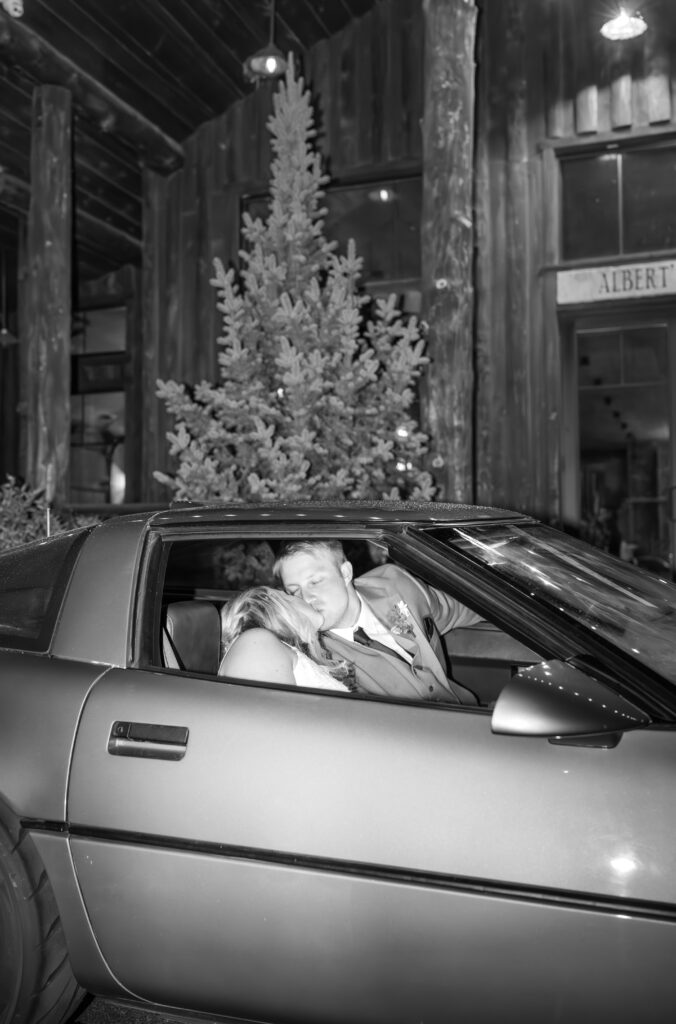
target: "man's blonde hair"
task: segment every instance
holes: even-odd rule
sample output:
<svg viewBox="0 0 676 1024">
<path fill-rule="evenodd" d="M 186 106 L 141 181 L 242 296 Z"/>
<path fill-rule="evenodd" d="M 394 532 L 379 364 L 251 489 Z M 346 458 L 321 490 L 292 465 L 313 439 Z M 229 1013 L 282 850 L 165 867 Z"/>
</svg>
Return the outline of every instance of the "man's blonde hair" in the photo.
<svg viewBox="0 0 676 1024">
<path fill-rule="evenodd" d="M 297 554 L 307 554 L 312 555 L 323 554 L 329 557 L 338 569 L 347 560 L 342 543 L 337 540 L 303 539 L 286 543 L 279 553 L 273 565 L 273 574 L 276 580 L 281 580 L 281 568 L 285 560 Z"/>
</svg>

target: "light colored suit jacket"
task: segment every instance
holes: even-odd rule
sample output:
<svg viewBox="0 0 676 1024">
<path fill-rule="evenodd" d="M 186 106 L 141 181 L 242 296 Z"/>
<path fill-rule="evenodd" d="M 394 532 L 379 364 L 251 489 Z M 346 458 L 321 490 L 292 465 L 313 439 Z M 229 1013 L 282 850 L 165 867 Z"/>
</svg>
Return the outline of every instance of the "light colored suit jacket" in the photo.
<svg viewBox="0 0 676 1024">
<path fill-rule="evenodd" d="M 384 626 L 392 632 L 398 642 L 413 658 L 410 666 L 395 654 L 391 655 L 336 636 L 329 631 L 322 635 L 328 649 L 354 665 L 357 691 L 389 696 L 475 705 L 478 701 L 467 689 L 448 679 L 444 668 L 445 658 L 440 634 L 457 627 L 470 625 L 483 621 L 480 616 L 447 595 L 418 581 L 406 571 L 396 566 L 388 564 L 372 570 L 355 579 L 354 584 L 360 595 Z"/>
</svg>

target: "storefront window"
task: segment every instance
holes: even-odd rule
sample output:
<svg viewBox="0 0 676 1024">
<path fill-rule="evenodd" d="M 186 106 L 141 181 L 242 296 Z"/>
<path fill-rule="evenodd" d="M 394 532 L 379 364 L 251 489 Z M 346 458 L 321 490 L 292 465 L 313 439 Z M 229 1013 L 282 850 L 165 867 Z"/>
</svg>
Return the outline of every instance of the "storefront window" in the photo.
<svg viewBox="0 0 676 1024">
<path fill-rule="evenodd" d="M 676 207 L 672 200 L 676 189 L 676 144 L 666 146 L 565 156 L 561 161 L 562 208 L 561 255 L 563 260 L 576 260 L 636 253 L 648 254 L 676 248 Z"/>
<path fill-rule="evenodd" d="M 676 216 L 673 199 L 676 189 L 676 147 L 661 150 L 639 151 L 628 151 L 622 156 L 624 251 L 631 252 L 661 250 L 676 247 Z"/>
<path fill-rule="evenodd" d="M 76 504 L 122 503 L 125 499 L 124 445 L 125 441 L 125 384 L 127 360 L 125 331 L 126 317 L 124 308 L 89 311 L 80 318 L 73 342 L 71 407 L 70 501 Z"/>
</svg>

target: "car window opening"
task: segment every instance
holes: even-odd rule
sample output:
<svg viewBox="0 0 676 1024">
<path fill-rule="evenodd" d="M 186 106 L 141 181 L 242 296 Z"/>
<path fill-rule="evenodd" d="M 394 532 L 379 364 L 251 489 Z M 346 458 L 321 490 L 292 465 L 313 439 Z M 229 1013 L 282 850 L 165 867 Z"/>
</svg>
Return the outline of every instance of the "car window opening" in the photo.
<svg viewBox="0 0 676 1024">
<path fill-rule="evenodd" d="M 161 601 L 159 652 L 162 668 L 199 675 L 215 675 L 224 652 L 220 631 L 221 615 L 233 598 L 252 587 L 280 587 L 273 575 L 273 564 L 285 538 L 240 538 L 233 539 L 213 538 L 169 542 Z M 448 677 L 474 696 L 478 707 L 491 708 L 501 690 L 520 668 L 542 660 L 540 655 L 509 636 L 492 623 L 484 622 L 450 630 L 442 635 L 438 654 Z M 356 578 L 391 561 L 386 541 L 378 539 L 340 538 Z"/>
</svg>

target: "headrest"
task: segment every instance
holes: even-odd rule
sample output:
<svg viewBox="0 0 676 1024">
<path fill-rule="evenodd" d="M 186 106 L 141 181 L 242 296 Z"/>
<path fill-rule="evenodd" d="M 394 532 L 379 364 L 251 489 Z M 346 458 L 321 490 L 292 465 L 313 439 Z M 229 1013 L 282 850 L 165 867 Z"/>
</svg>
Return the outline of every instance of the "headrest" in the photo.
<svg viewBox="0 0 676 1024">
<path fill-rule="evenodd" d="M 191 600 L 172 603 L 167 606 L 165 623 L 165 627 L 179 663 L 179 667 L 185 670 L 213 674 L 217 674 L 220 657 L 220 615 L 215 605 L 210 602 L 201 600 Z"/>
</svg>

